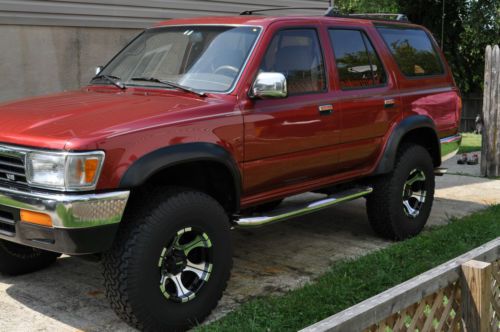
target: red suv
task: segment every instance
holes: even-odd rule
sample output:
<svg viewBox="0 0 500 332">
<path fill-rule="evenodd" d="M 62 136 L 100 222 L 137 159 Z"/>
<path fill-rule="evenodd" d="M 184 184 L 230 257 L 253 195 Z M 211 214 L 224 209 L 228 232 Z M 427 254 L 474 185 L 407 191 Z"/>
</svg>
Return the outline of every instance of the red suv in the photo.
<svg viewBox="0 0 500 332">
<path fill-rule="evenodd" d="M 0 272 L 18 274 L 40 269 L 55 261 L 60 254 L 102 254 L 107 295 L 115 312 L 131 325 L 144 330 L 159 331 L 184 329 L 201 321 L 214 309 L 226 286 L 232 265 L 231 227 L 253 227 L 304 214 L 365 195 L 368 217 L 375 231 L 383 237 L 399 240 L 419 234 L 427 221 L 433 201 L 436 174 L 442 175 L 441 161 L 457 152 L 461 139 L 458 133 L 462 102 L 446 61 L 430 33 L 422 27 L 403 22 L 326 16 L 269 17 L 246 15 L 235 17 L 183 19 L 167 21 L 141 33 L 99 72 L 89 86 L 70 92 L 6 103 L 0 106 Z M 288 196 L 311 191 L 325 194 L 320 200 L 286 208 L 279 203 Z"/>
</svg>

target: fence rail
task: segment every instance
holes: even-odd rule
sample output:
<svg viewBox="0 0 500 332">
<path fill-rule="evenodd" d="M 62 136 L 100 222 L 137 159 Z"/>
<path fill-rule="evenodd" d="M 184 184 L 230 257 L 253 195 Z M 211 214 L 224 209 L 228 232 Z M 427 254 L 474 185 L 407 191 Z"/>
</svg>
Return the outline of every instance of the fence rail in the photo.
<svg viewBox="0 0 500 332">
<path fill-rule="evenodd" d="M 490 242 L 418 276 L 302 330 L 303 332 L 330 331 L 378 331 L 382 332 L 391 331 L 461 331 L 464 324 L 476 324 L 479 316 L 480 329 L 472 328 L 467 331 L 498 331 L 500 309 L 500 237 Z M 478 279 L 486 282 L 488 286 L 478 287 Z M 484 265 L 476 266 L 479 261 Z M 478 276 L 486 278 L 481 280 Z M 486 311 L 486 300 L 488 304 Z"/>
</svg>

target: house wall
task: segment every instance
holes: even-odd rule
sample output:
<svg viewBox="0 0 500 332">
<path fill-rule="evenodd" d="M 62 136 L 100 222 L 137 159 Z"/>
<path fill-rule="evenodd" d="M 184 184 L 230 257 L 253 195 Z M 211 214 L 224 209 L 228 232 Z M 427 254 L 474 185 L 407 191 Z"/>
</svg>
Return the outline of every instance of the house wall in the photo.
<svg viewBox="0 0 500 332">
<path fill-rule="evenodd" d="M 95 66 L 104 64 L 129 41 L 143 29 L 152 25 L 156 22 L 172 18 L 223 15 L 234 15 L 244 10 L 260 8 L 270 8 L 282 6 L 327 8 L 329 1 L 303 0 L 238 0 L 234 1 L 222 0 L 213 1 L 209 0 L 196 1 L 190 0 L 76 0 L 0 0 L 0 101 L 55 92 L 77 88 L 86 84 L 93 75 Z M 302 10 L 293 13 L 317 13 L 319 11 Z M 284 11 L 279 14 L 290 14 Z"/>
</svg>

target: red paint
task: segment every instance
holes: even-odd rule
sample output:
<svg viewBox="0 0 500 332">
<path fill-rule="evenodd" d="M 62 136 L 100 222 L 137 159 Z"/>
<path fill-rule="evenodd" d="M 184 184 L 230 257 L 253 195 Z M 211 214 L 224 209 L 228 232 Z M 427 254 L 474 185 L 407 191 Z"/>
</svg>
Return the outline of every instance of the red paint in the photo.
<svg viewBox="0 0 500 332">
<path fill-rule="evenodd" d="M 0 143 L 51 149 L 80 150 L 105 150 L 106 158 L 98 189 L 112 189 L 117 187 L 123 174 L 134 161 L 147 153 L 166 146 L 200 141 L 219 144 L 231 153 L 238 164 L 243 178 L 242 206 L 246 206 L 322 187 L 340 181 L 345 181 L 368 175 L 374 170 L 392 130 L 403 118 L 413 114 L 427 115 L 435 121 L 441 138 L 458 132 L 460 111 L 459 94 L 447 65 L 445 75 L 430 78 L 411 80 L 401 74 L 388 50 L 370 21 L 365 20 L 317 17 L 264 17 L 238 16 L 171 20 L 157 25 L 230 24 L 254 25 L 263 27 L 262 36 L 232 94 L 210 94 L 205 98 L 182 92 L 156 88 L 128 88 L 125 92 L 111 86 L 92 86 L 76 91 L 6 103 L 0 106 L 1 127 Z M 279 100 L 253 100 L 248 97 L 248 93 L 268 44 L 277 30 L 284 28 L 305 26 L 317 28 L 322 46 L 328 78 L 328 88 L 325 92 L 291 97 Z M 336 26 L 347 27 L 351 26 L 365 31 L 372 41 L 388 73 L 388 85 L 379 88 L 344 91 L 340 89 L 327 29 Z M 318 106 L 332 104 L 335 112 L 330 116 L 319 116 Z M 395 107 L 384 108 L 384 99 L 395 98 Z"/>
</svg>

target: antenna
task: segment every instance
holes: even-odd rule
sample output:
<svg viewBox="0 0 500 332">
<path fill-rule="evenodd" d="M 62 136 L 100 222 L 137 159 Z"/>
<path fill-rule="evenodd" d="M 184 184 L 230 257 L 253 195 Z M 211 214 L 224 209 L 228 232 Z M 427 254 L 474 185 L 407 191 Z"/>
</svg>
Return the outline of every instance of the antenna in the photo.
<svg viewBox="0 0 500 332">
<path fill-rule="evenodd" d="M 446 18 L 445 9 L 445 4 L 446 0 L 442 0 L 443 2 L 442 11 L 442 15 L 441 38 L 441 48 L 443 51 L 444 43 L 444 39 L 445 21 L 445 16 Z"/>
</svg>

